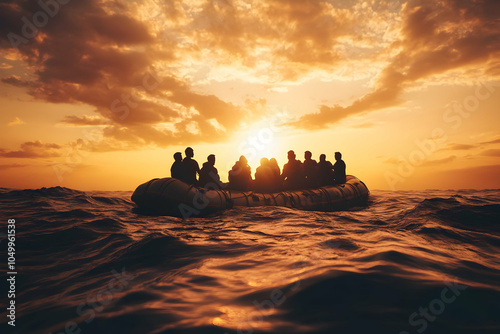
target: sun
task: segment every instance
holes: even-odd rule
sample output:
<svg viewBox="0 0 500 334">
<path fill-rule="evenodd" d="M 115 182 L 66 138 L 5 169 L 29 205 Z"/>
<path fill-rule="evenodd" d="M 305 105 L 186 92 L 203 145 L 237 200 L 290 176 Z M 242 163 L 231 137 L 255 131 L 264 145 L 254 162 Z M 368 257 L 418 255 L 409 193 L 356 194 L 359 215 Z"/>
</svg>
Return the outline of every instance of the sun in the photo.
<svg viewBox="0 0 500 334">
<path fill-rule="evenodd" d="M 237 156 L 244 155 L 247 159 L 250 166 L 255 167 L 259 166 L 261 158 L 265 157 L 269 159 L 278 155 L 277 148 L 279 140 L 279 132 L 272 126 L 267 126 L 260 122 L 240 132 L 235 140 L 235 148 L 238 153 Z"/>
</svg>

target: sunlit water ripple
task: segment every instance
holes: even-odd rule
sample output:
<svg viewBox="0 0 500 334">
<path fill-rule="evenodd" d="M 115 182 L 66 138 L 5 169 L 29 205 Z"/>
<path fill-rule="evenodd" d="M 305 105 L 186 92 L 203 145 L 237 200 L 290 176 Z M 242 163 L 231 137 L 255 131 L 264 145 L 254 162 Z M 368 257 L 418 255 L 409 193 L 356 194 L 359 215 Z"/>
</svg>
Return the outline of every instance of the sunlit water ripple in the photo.
<svg viewBox="0 0 500 334">
<path fill-rule="evenodd" d="M 500 259 L 500 190 L 484 190 L 405 192 L 372 191 L 369 207 L 334 213 L 310 212 L 278 207 L 233 209 L 214 216 L 183 221 L 177 218 L 142 216 L 132 212 L 131 192 L 84 192 L 58 187 L 38 190 L 18 190 L 0 189 L 0 203 L 2 210 L 2 249 L 6 249 L 7 218 L 16 218 L 17 283 L 16 288 L 16 332 L 23 333 L 389 333 L 500 333 Z M 8 319 L 4 310 L 1 319 Z"/>
</svg>

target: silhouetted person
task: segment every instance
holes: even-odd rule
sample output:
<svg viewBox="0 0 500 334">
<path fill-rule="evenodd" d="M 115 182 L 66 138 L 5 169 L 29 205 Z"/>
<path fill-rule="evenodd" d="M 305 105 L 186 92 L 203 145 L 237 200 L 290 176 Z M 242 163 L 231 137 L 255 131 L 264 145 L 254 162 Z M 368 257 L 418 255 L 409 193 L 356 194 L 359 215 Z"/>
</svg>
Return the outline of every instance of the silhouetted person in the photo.
<svg viewBox="0 0 500 334">
<path fill-rule="evenodd" d="M 269 161 L 270 166 L 273 171 L 273 180 L 272 184 L 273 192 L 280 191 L 282 186 L 281 171 L 276 159 L 272 157 Z"/>
<path fill-rule="evenodd" d="M 229 184 L 229 188 L 235 190 L 249 190 L 252 179 L 251 174 L 251 168 L 248 164 L 247 159 L 242 155 L 229 172 L 228 174 Z"/>
<path fill-rule="evenodd" d="M 262 158 L 260 161 L 260 166 L 256 168 L 255 177 L 254 190 L 257 192 L 268 193 L 273 191 L 273 181 L 275 173 L 270 165 L 268 158 Z"/>
<path fill-rule="evenodd" d="M 275 158 L 271 158 L 270 160 L 269 158 L 269 164 L 270 166 L 273 170 L 275 174 L 280 175 L 281 173 L 281 171 L 276 159 Z"/>
<path fill-rule="evenodd" d="M 334 182 L 337 184 L 342 184 L 346 182 L 346 167 L 345 163 L 342 159 L 341 160 L 342 156 L 340 152 L 335 152 L 335 157 L 336 161 L 334 165 L 333 166 L 333 174 Z"/>
<path fill-rule="evenodd" d="M 196 174 L 198 173 L 199 175 L 200 170 L 199 166 L 196 160 L 192 159 L 194 156 L 194 152 L 192 148 L 188 146 L 185 150 L 185 155 L 187 156 L 183 159 L 182 164 L 183 171 L 182 176 L 185 183 L 193 185 L 197 183 L 197 179 Z"/>
<path fill-rule="evenodd" d="M 303 163 L 304 174 L 306 179 L 305 182 L 306 187 L 311 187 L 315 185 L 316 183 L 316 169 L 317 163 L 315 160 L 311 159 L 313 154 L 309 151 L 307 151 L 303 154 L 305 159 Z"/>
<path fill-rule="evenodd" d="M 333 166 L 332 166 L 331 162 L 327 161 L 326 159 L 326 155 L 321 153 L 320 157 L 320 161 L 318 163 L 316 168 L 317 180 L 316 182 L 317 186 L 322 186 L 329 185 L 333 184 L 333 174 L 332 170 Z"/>
<path fill-rule="evenodd" d="M 217 170 L 215 167 L 215 155 L 211 154 L 207 158 L 207 162 L 204 163 L 199 173 L 199 185 L 202 187 L 206 187 L 208 183 L 212 183 L 212 188 L 214 184 L 221 188 L 220 178 Z"/>
<path fill-rule="evenodd" d="M 173 157 L 174 157 L 174 162 L 171 167 L 170 171 L 171 173 L 171 177 L 174 178 L 181 180 L 183 179 L 183 173 L 182 156 L 181 152 L 176 152 Z"/>
<path fill-rule="evenodd" d="M 283 181 L 284 188 L 289 190 L 292 189 L 299 189 L 303 187 L 304 181 L 304 175 L 302 163 L 298 160 L 294 159 L 296 158 L 294 151 L 290 150 L 288 153 L 288 161 L 283 168 L 283 172 L 281 176 Z"/>
</svg>

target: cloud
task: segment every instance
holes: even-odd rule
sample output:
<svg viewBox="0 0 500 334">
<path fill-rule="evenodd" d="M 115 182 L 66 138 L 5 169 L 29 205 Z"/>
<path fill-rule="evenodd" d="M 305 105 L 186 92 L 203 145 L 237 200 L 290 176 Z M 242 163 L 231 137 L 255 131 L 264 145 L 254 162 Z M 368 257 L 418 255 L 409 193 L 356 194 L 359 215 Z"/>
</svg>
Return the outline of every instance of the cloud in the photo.
<svg viewBox="0 0 500 334">
<path fill-rule="evenodd" d="M 16 151 L 11 151 L 4 149 L 0 149 L 0 156 L 6 158 L 40 158 L 57 157 L 61 155 L 60 150 L 62 148 L 60 145 L 53 143 L 43 143 L 38 140 L 37 141 L 27 142 L 21 144 L 20 149 Z"/>
<path fill-rule="evenodd" d="M 25 75 L 2 78 L 2 82 L 24 88 L 37 99 L 54 103 L 83 103 L 94 107 L 96 114 L 105 122 L 104 135 L 107 140 L 122 141 L 118 147 L 149 145 L 166 146 L 178 144 L 224 141 L 237 131 L 243 121 L 255 120 L 269 112 L 266 108 L 253 108 L 250 103 L 229 103 L 214 95 L 200 92 L 195 85 L 207 78 L 199 73 L 213 73 L 227 69 L 225 81 L 233 79 L 259 83 L 279 90 L 287 84 L 320 76 L 348 78 L 378 74 L 371 92 L 359 98 L 350 105 L 325 105 L 291 123 L 296 127 L 310 129 L 324 128 L 347 117 L 398 105 L 406 88 L 424 78 L 469 66 L 481 64 L 496 68 L 500 46 L 494 42 L 498 31 L 496 21 L 499 5 L 494 1 L 459 2 L 450 0 L 435 2 L 352 2 L 341 6 L 327 1 L 278 0 L 255 2 L 219 0 L 187 3 L 179 0 L 163 2 L 144 1 L 130 2 L 78 0 L 60 6 L 59 12 L 40 28 L 37 35 L 17 44 L 17 59 L 25 63 L 30 72 Z M 4 36 L 14 33 L 22 37 L 23 17 L 32 18 L 42 7 L 35 1 L 0 2 L 0 33 Z M 67 116 L 61 122 L 70 125 L 98 125 L 98 118 Z M 0 50 L 15 51 L 8 39 L 0 39 Z M 209 82 L 218 76 L 209 74 Z M 172 125 L 162 129 L 159 124 Z"/>
<path fill-rule="evenodd" d="M 370 128 L 376 126 L 380 124 L 380 122 L 361 122 L 363 123 L 358 123 L 351 125 L 351 127 L 356 128 L 364 129 L 365 128 Z"/>
<path fill-rule="evenodd" d="M 71 116 L 67 116 L 62 120 L 59 122 L 65 125 L 80 126 L 100 126 L 105 125 L 110 123 L 107 119 L 97 116 L 86 116 L 88 115 L 79 116 L 69 115 Z"/>
<path fill-rule="evenodd" d="M 153 5 L 149 3 L 128 4 L 115 2 L 97 2 L 85 0 L 61 5 L 59 12 L 39 32 L 36 37 L 18 45 L 18 58 L 30 65 L 34 79 L 26 80 L 18 76 L 11 76 L 1 79 L 5 83 L 26 88 L 31 95 L 38 99 L 54 103 L 84 103 L 95 107 L 98 116 L 66 116 L 60 123 L 78 126 L 105 125 L 104 134 L 108 140 L 119 140 L 124 142 L 116 147 L 146 145 L 165 146 L 188 142 L 212 142 L 224 140 L 238 129 L 239 123 L 266 111 L 228 103 L 215 96 L 194 92 L 190 85 L 189 79 L 178 76 L 175 71 L 177 58 L 176 53 L 185 53 L 181 40 L 190 37 L 182 35 L 181 30 L 172 29 L 177 35 L 173 36 L 159 35 L 166 19 L 161 15 L 148 21 L 137 14 L 140 6 Z M 14 32 L 22 34 L 22 17 L 32 17 L 40 8 L 36 3 L 29 1 L 19 1 L 15 4 L 0 3 L 0 32 L 4 35 Z M 176 18 L 180 22 L 183 14 L 175 12 L 184 9 L 179 4 L 166 5 L 172 19 Z M 157 124 L 172 123 L 174 131 L 158 130 Z M 0 43 L 0 48 L 12 50 L 12 46 L 3 39 Z"/>
<path fill-rule="evenodd" d="M 9 69 L 13 67 L 11 64 L 8 64 L 4 62 L 0 63 L 0 69 L 5 70 L 5 69 Z"/>
<path fill-rule="evenodd" d="M 457 189 L 463 188 L 482 189 L 496 189 L 500 188 L 500 165 L 485 165 L 483 166 L 479 166 L 457 169 L 451 169 L 443 171 L 437 171 L 434 175 L 429 177 L 434 179 L 434 185 L 442 188 Z"/>
<path fill-rule="evenodd" d="M 500 138 L 492 140 L 483 142 L 479 143 L 485 145 L 499 144 L 500 142 Z"/>
<path fill-rule="evenodd" d="M 281 84 L 285 82 L 296 82 L 321 73 L 329 76 L 336 75 L 351 78 L 358 73 L 367 72 L 364 68 L 360 70 L 355 64 L 369 59 L 372 64 L 374 60 L 369 57 L 381 52 L 380 48 L 388 43 L 387 37 L 395 14 L 394 8 L 401 4 L 374 4 L 374 9 L 362 1 L 340 4 L 330 1 L 273 0 L 248 2 L 232 1 L 207 1 L 196 10 L 191 7 L 176 10 L 178 17 L 190 18 L 190 23 L 182 28 L 193 33 L 189 41 L 193 51 L 192 57 L 199 57 L 198 51 L 201 49 L 214 60 L 213 65 L 229 65 L 244 72 L 247 78 L 267 84 Z"/>
<path fill-rule="evenodd" d="M 31 165 L 25 164 L 21 164 L 16 163 L 12 164 L 0 164 L 0 170 L 3 170 L 15 168 L 20 168 L 29 166 Z"/>
<path fill-rule="evenodd" d="M 13 126 L 25 124 L 26 123 L 19 118 L 20 117 L 16 117 L 6 125 L 11 126 Z"/>
<path fill-rule="evenodd" d="M 398 97 L 402 90 L 402 88 L 398 86 L 388 86 L 390 87 L 379 88 L 375 92 L 368 94 L 357 100 L 349 106 L 345 107 L 338 105 L 331 107 L 324 105 L 321 106 L 319 112 L 315 113 L 307 114 L 301 117 L 296 121 L 291 124 L 297 127 L 311 129 L 319 129 L 326 128 L 330 124 L 338 122 L 341 120 L 350 116 L 376 110 L 391 107 L 397 105 L 399 101 Z"/>
<path fill-rule="evenodd" d="M 19 76 L 15 75 L 14 75 L 4 78 L 1 79 L 2 82 L 18 87 L 28 87 L 33 86 L 33 83 L 25 80 L 22 80 Z"/>
<path fill-rule="evenodd" d="M 450 143 L 449 143 L 442 149 L 440 149 L 440 151 L 457 150 L 471 150 L 477 147 L 477 145 L 468 144 Z"/>
<path fill-rule="evenodd" d="M 500 139 L 495 139 L 493 140 L 480 142 L 475 144 L 467 144 L 453 143 L 449 143 L 443 148 L 438 151 L 467 151 L 496 144 L 500 143 Z M 484 153 L 488 151 L 491 155 L 491 153 L 497 151 L 495 150 L 489 150 L 481 152 L 480 155 L 489 155 Z"/>
<path fill-rule="evenodd" d="M 287 93 L 288 91 L 288 87 L 272 87 L 267 90 L 269 92 L 283 93 Z"/>
<path fill-rule="evenodd" d="M 489 150 L 482 151 L 480 154 L 480 155 L 485 156 L 500 157 L 500 149 L 487 149 Z"/>
<path fill-rule="evenodd" d="M 482 65 L 487 73 L 489 66 L 498 66 L 498 55 L 500 51 L 500 44 L 497 43 L 499 31 L 497 18 L 500 13 L 500 2 L 491 0 L 473 1 L 469 2 L 449 0 L 436 2 L 435 1 L 408 1 L 401 10 L 402 22 L 400 32 L 401 38 L 390 47 L 394 50 L 400 50 L 391 60 L 389 64 L 382 70 L 375 84 L 373 91 L 355 101 L 350 106 L 320 106 L 319 111 L 304 115 L 294 122 L 294 126 L 312 129 L 324 128 L 347 117 L 397 105 L 401 102 L 400 96 L 407 87 L 422 79 L 427 78 L 453 70 Z"/>
<path fill-rule="evenodd" d="M 401 162 L 402 161 L 395 158 L 392 157 L 387 159 L 383 162 L 394 165 L 399 165 Z M 382 156 L 378 157 L 381 158 L 382 158 Z"/>
<path fill-rule="evenodd" d="M 436 166 L 440 165 L 447 164 L 454 161 L 457 157 L 454 155 L 452 155 L 444 158 L 432 160 L 426 160 L 422 165 L 422 166 L 429 167 Z"/>
<path fill-rule="evenodd" d="M 426 160 L 419 166 L 425 167 L 429 167 L 447 164 L 454 161 L 457 157 L 454 155 L 452 155 L 447 157 L 439 159 L 431 160 Z M 403 163 L 407 163 L 402 160 L 391 157 L 391 158 L 386 159 L 384 162 L 388 164 L 395 165 L 399 165 Z"/>
</svg>

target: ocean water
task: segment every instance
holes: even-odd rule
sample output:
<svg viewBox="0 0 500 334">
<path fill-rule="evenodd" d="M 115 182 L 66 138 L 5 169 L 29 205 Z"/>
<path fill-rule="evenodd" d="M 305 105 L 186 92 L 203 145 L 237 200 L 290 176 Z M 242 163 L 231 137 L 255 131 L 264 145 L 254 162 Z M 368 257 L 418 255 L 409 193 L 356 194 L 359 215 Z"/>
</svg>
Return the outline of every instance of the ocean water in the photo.
<svg viewBox="0 0 500 334">
<path fill-rule="evenodd" d="M 130 192 L 86 192 L 57 187 L 34 190 L 0 189 L 2 268 L 2 333 L 355 333 L 500 333 L 500 190 L 398 191 L 371 191 L 369 206 L 340 212 L 309 212 L 277 207 L 232 209 L 212 216 L 184 221 L 178 218 L 139 215 L 133 211 Z M 15 327 L 8 325 L 6 272 L 7 262 L 7 219 L 15 219 L 16 238 Z"/>
</svg>

